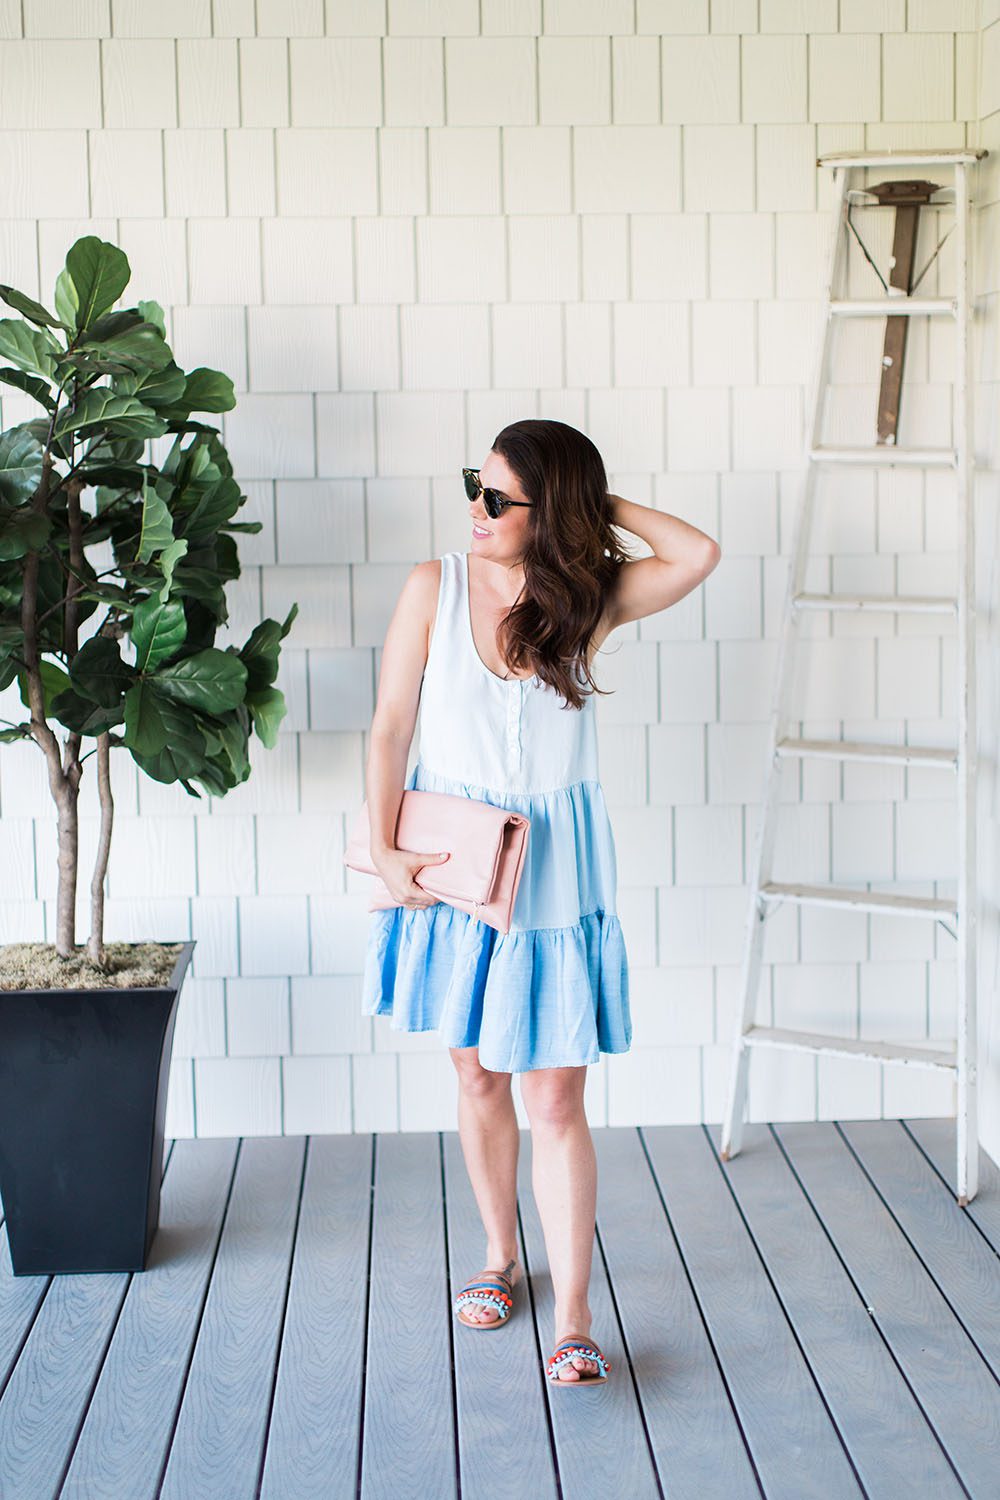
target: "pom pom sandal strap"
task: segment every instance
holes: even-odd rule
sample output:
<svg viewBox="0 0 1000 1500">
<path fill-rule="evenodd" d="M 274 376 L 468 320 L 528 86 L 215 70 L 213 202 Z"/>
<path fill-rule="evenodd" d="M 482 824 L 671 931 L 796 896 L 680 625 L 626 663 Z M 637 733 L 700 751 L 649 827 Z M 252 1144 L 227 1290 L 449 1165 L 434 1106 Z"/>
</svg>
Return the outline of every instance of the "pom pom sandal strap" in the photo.
<svg viewBox="0 0 1000 1500">
<path fill-rule="evenodd" d="M 611 1364 L 605 1357 L 595 1342 L 579 1335 L 571 1334 L 557 1345 L 546 1367 L 547 1377 L 555 1384 L 562 1386 L 573 1386 L 581 1384 L 603 1382 L 612 1368 Z M 598 1374 L 578 1372 L 578 1380 L 572 1381 L 560 1379 L 559 1370 L 577 1356 L 596 1362 L 598 1366 Z"/>
<path fill-rule="evenodd" d="M 510 1279 L 502 1272 L 487 1272 L 481 1277 L 473 1279 L 465 1285 L 454 1300 L 454 1308 L 457 1315 L 462 1308 L 474 1304 L 496 1307 L 498 1316 L 494 1323 L 482 1323 L 469 1326 L 488 1327 L 495 1326 L 495 1322 L 502 1322 L 510 1313 L 513 1303 L 512 1293 L 513 1285 Z"/>
</svg>

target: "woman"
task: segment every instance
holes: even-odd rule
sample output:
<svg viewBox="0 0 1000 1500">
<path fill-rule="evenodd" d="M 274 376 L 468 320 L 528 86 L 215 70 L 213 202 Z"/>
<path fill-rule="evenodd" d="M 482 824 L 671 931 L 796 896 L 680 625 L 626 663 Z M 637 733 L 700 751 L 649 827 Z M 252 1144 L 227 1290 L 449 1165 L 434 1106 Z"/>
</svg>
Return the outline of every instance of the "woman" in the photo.
<svg viewBox="0 0 1000 1500">
<path fill-rule="evenodd" d="M 586 435 L 559 421 L 525 419 L 500 431 L 481 470 L 464 470 L 471 548 L 416 565 L 404 584 L 386 635 L 367 768 L 372 859 L 399 906 L 372 912 L 363 986 L 363 1012 L 391 1015 L 394 1030 L 439 1030 L 459 1075 L 459 1137 L 486 1234 L 486 1267 L 456 1297 L 455 1316 L 468 1327 L 492 1329 L 504 1324 L 520 1277 L 516 1229 L 516 1173 L 519 1139 L 510 1078 L 517 1071 L 533 1136 L 533 1187 L 544 1231 L 555 1296 L 555 1348 L 546 1373 L 559 1386 L 603 1381 L 611 1367 L 590 1335 L 588 1291 L 596 1216 L 596 1159 L 583 1104 L 586 1068 L 605 1052 L 625 1052 L 631 1044 L 627 957 L 615 903 L 616 861 L 612 831 L 598 774 L 591 662 L 613 629 L 663 610 L 696 588 L 721 556 L 715 540 L 677 518 L 609 494 L 602 456 Z M 408 852 L 395 848 L 393 835 L 404 786 L 464 795 L 524 813 L 532 823 L 509 933 L 504 934 L 424 892 L 413 876 L 448 857 L 446 851 Z M 654 555 L 631 560 L 612 527 L 633 532 Z M 419 761 L 405 776 L 419 704 L 421 723 Z"/>
</svg>

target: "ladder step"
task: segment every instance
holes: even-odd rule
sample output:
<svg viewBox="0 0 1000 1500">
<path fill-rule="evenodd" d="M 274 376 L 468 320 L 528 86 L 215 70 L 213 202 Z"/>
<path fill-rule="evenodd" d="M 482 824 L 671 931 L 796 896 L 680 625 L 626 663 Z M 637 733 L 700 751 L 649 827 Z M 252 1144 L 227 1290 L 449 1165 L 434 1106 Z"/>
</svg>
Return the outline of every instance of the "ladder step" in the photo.
<svg viewBox="0 0 1000 1500">
<path fill-rule="evenodd" d="M 894 465 L 953 467 L 957 464 L 957 451 L 951 447 L 911 448 L 888 444 L 877 444 L 859 447 L 830 445 L 820 445 L 809 450 L 809 460 L 818 463 L 873 466 Z"/>
<path fill-rule="evenodd" d="M 955 1050 L 933 1049 L 900 1043 L 855 1039 L 817 1033 L 801 1032 L 789 1029 L 752 1026 L 744 1035 L 745 1044 L 753 1046 L 768 1046 L 813 1052 L 825 1052 L 858 1058 L 953 1070 L 957 1070 L 957 1054 Z"/>
<path fill-rule="evenodd" d="M 878 316 L 957 315 L 957 298 L 925 298 L 903 295 L 868 299 L 845 299 L 831 300 L 829 304 L 829 314 L 852 317 L 863 316 Z"/>
<path fill-rule="evenodd" d="M 957 904 L 953 899 L 899 895 L 827 885 L 768 882 L 760 887 L 759 894 L 765 901 L 787 900 L 802 904 L 830 906 L 882 913 L 939 918 L 943 916 L 957 917 Z"/>
<path fill-rule="evenodd" d="M 816 158 L 817 165 L 829 167 L 845 166 L 849 167 L 915 165 L 941 165 L 961 163 L 972 164 L 988 153 L 985 148 L 965 148 L 943 149 L 928 148 L 924 150 L 898 151 L 853 151 L 825 153 Z"/>
<path fill-rule="evenodd" d="M 914 596 L 838 595 L 802 592 L 793 596 L 792 602 L 793 608 L 835 611 L 857 610 L 952 614 L 957 611 L 957 600 L 952 598 L 929 596 Z"/>
<path fill-rule="evenodd" d="M 779 755 L 818 758 L 924 766 L 931 768 L 956 769 L 958 762 L 957 752 L 949 749 L 912 746 L 897 746 L 866 742 L 782 738 L 777 741 L 776 750 Z"/>
</svg>

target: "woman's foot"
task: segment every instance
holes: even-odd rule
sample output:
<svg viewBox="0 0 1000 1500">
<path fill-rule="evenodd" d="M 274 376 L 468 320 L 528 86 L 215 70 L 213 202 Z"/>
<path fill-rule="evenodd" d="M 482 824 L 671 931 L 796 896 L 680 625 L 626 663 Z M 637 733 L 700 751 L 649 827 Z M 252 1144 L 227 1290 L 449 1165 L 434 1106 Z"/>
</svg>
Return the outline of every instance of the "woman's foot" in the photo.
<svg viewBox="0 0 1000 1500">
<path fill-rule="evenodd" d="M 558 1379 L 572 1382 L 589 1375 L 596 1375 L 600 1372 L 596 1362 L 578 1355 L 563 1365 L 556 1374 Z M 576 1319 L 557 1328 L 553 1348 L 557 1346 L 572 1335 L 582 1336 L 589 1341 L 591 1320 L 588 1316 Z"/>
<path fill-rule="evenodd" d="M 480 1323 L 488 1323 L 497 1321 L 501 1314 L 494 1304 L 470 1302 L 463 1307 L 463 1315 L 469 1322 Z M 512 1287 L 520 1280 L 523 1273 L 520 1265 L 515 1257 L 504 1264 L 485 1268 L 482 1277 L 500 1274 L 507 1278 Z"/>
</svg>

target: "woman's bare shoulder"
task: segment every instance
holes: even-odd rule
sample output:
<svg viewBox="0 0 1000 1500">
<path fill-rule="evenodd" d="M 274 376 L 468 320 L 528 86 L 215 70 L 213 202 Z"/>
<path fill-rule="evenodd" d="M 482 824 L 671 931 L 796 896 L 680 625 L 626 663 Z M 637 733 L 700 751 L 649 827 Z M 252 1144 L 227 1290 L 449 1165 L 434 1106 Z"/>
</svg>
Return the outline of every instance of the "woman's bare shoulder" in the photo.
<svg viewBox="0 0 1000 1500">
<path fill-rule="evenodd" d="M 405 608 L 408 621 L 414 630 L 420 630 L 429 650 L 432 629 L 436 615 L 442 572 L 442 560 L 438 557 L 414 564 L 406 580 L 400 598 L 400 606 Z"/>
</svg>

